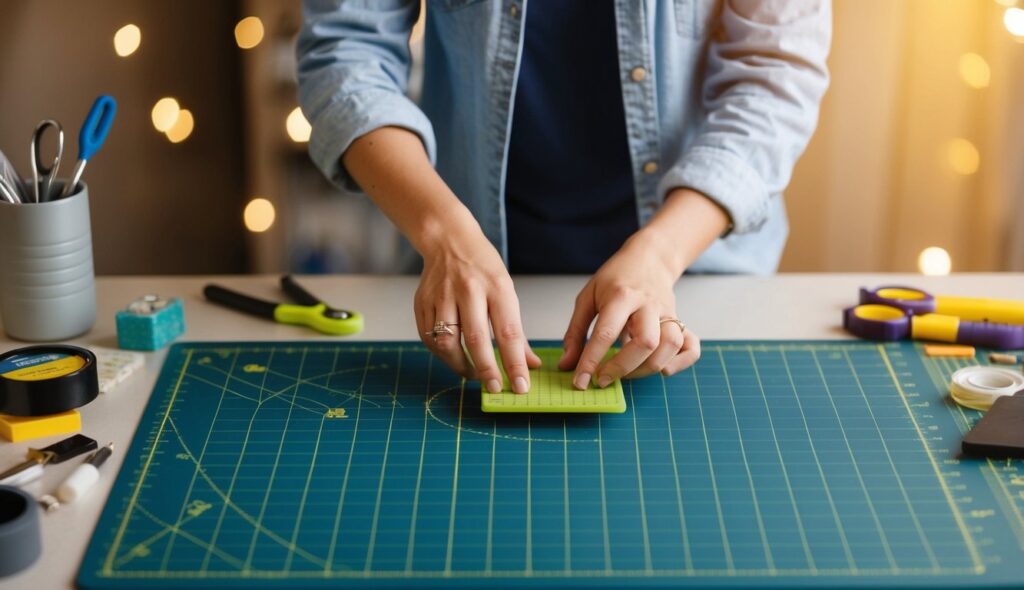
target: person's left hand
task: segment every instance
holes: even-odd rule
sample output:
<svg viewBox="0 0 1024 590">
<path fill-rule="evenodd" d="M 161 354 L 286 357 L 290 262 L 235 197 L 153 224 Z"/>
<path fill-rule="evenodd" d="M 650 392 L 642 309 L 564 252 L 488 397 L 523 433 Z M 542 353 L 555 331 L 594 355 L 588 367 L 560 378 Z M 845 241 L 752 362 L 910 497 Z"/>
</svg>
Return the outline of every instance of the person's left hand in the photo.
<svg viewBox="0 0 1024 590">
<path fill-rule="evenodd" d="M 642 235 L 638 232 L 596 272 L 576 298 L 574 311 L 563 341 L 565 351 L 558 365 L 561 370 L 575 369 L 574 386 L 584 390 L 593 379 L 599 387 L 604 387 L 616 379 L 641 377 L 660 372 L 667 376 L 693 365 L 700 357 L 700 342 L 697 336 L 670 319 L 676 319 L 676 303 L 673 287 L 679 275 L 654 255 Z M 605 354 L 621 336 L 623 346 L 615 355 L 602 364 Z M 591 339 L 587 341 L 588 329 L 596 321 Z"/>
</svg>

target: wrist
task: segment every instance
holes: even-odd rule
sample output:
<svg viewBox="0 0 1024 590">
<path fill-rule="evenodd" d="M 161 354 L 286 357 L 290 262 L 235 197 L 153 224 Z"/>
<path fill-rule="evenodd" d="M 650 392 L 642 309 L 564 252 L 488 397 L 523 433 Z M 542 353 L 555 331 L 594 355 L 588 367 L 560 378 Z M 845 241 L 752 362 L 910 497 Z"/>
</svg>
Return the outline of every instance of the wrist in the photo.
<svg viewBox="0 0 1024 590">
<path fill-rule="evenodd" d="M 653 263 L 660 271 L 665 280 L 673 284 L 683 273 L 688 265 L 678 245 L 678 236 L 667 235 L 662 228 L 648 225 L 641 229 L 629 238 L 623 246 L 622 251 L 627 253 L 634 254 L 644 260 L 644 264 L 648 265 Z"/>
<path fill-rule="evenodd" d="M 407 237 L 415 249 L 425 258 L 432 258 L 460 244 L 478 238 L 483 238 L 483 233 L 478 223 L 466 207 L 452 196 L 457 205 L 437 210 L 424 211 L 417 215 L 417 224 L 407 233 Z"/>
</svg>

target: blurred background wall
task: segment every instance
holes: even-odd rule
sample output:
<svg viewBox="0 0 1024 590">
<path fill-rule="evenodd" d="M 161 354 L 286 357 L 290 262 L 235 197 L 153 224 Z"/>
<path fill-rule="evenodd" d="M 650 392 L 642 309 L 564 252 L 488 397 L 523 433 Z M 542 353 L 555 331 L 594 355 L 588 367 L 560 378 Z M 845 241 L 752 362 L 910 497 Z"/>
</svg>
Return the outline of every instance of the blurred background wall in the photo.
<svg viewBox="0 0 1024 590">
<path fill-rule="evenodd" d="M 78 126 L 97 93 L 114 94 L 120 110 L 110 137 L 85 174 L 91 190 L 96 268 L 101 274 L 243 272 L 382 272 L 390 269 L 398 239 L 392 227 L 363 199 L 341 197 L 322 179 L 305 154 L 309 128 L 296 104 L 293 42 L 301 21 L 300 0 L 176 0 L 170 3 L 134 0 L 4 0 L 5 28 L 0 43 L 0 148 L 27 175 L 30 132 L 41 118 L 58 118 L 65 126 L 69 171 L 77 149 Z M 1024 4 L 1013 0 L 834 0 L 835 38 L 830 62 L 833 80 L 822 109 L 821 124 L 786 193 L 793 231 L 782 264 L 783 271 L 967 271 L 1024 269 L 1024 87 Z M 414 30 L 411 43 L 418 52 L 421 30 Z"/>
</svg>

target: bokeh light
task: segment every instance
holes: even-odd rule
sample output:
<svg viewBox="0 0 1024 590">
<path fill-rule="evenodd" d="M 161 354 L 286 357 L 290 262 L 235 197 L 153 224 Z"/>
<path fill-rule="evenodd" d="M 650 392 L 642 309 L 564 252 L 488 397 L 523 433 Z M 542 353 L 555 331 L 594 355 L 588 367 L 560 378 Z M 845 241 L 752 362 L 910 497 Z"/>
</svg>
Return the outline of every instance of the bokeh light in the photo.
<svg viewBox="0 0 1024 590">
<path fill-rule="evenodd" d="M 978 171 L 980 164 L 980 153 L 974 144 L 968 140 L 963 138 L 957 138 L 948 142 L 946 148 L 946 155 L 948 163 L 954 172 L 961 175 L 972 175 Z"/>
<path fill-rule="evenodd" d="M 1004 13 L 1003 21 L 1006 28 L 1010 33 L 1018 37 L 1024 37 L 1024 9 L 1016 7 L 1009 7 Z"/>
<path fill-rule="evenodd" d="M 120 57 L 127 57 L 136 51 L 139 47 L 141 43 L 141 29 L 137 26 L 133 24 L 127 24 L 119 29 L 115 34 L 113 40 L 115 51 Z"/>
<path fill-rule="evenodd" d="M 256 47 L 262 40 L 264 36 L 264 27 L 260 18 L 253 16 L 243 18 L 237 24 L 234 31 L 237 46 L 243 49 L 250 49 Z"/>
<path fill-rule="evenodd" d="M 930 276 L 942 276 L 950 274 L 952 267 L 952 262 L 950 254 L 944 248 L 932 246 L 924 249 L 920 254 L 918 258 L 918 268 L 922 274 Z"/>
<path fill-rule="evenodd" d="M 174 143 L 180 143 L 189 137 L 193 131 L 194 127 L 194 119 L 192 113 L 186 109 L 180 109 L 177 119 L 173 126 L 165 132 L 168 140 Z"/>
<path fill-rule="evenodd" d="M 180 105 L 176 99 L 169 97 L 165 97 L 157 101 L 152 109 L 151 114 L 152 121 L 155 129 L 160 132 L 165 132 L 175 125 L 179 117 L 180 109 Z"/>
<path fill-rule="evenodd" d="M 959 73 L 964 83 L 973 88 L 978 89 L 987 87 L 990 83 L 991 71 L 987 61 L 981 56 L 975 53 L 964 53 L 959 60 Z"/>
<path fill-rule="evenodd" d="M 312 131 L 311 126 L 304 116 L 300 108 L 297 107 L 291 111 L 286 120 L 286 130 L 289 136 L 294 142 L 301 143 L 308 142 Z"/>
<path fill-rule="evenodd" d="M 260 197 L 255 197 L 249 201 L 244 210 L 243 217 L 245 226 L 250 232 L 259 233 L 267 231 L 273 224 L 275 220 L 276 214 L 274 206 L 268 199 Z"/>
</svg>

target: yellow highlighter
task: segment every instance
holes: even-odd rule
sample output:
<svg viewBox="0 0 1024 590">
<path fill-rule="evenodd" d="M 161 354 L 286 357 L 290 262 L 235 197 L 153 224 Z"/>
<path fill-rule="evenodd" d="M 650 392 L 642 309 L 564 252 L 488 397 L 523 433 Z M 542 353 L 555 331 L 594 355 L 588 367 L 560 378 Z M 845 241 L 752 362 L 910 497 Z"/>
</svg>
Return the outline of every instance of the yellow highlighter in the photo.
<svg viewBox="0 0 1024 590">
<path fill-rule="evenodd" d="M 334 335 L 346 335 L 361 332 L 364 326 L 363 316 L 358 312 L 331 307 L 304 289 L 289 274 L 281 278 L 281 288 L 296 302 L 295 304 L 279 303 L 259 299 L 213 284 L 207 285 L 204 289 L 204 294 L 208 300 L 239 311 L 285 324 L 303 325 L 325 334 Z"/>
</svg>

